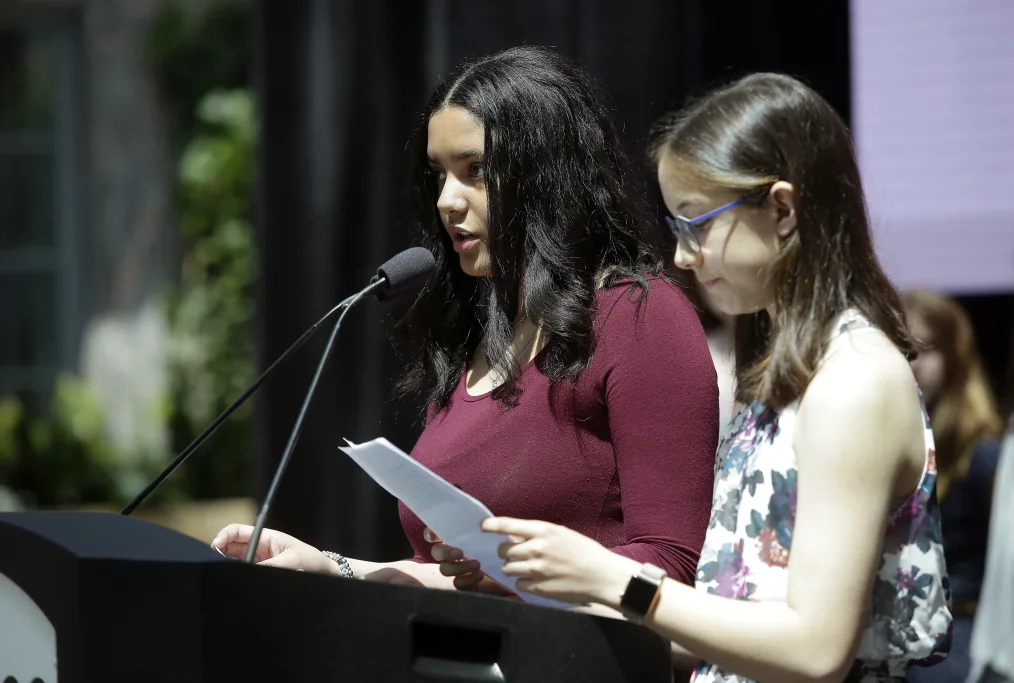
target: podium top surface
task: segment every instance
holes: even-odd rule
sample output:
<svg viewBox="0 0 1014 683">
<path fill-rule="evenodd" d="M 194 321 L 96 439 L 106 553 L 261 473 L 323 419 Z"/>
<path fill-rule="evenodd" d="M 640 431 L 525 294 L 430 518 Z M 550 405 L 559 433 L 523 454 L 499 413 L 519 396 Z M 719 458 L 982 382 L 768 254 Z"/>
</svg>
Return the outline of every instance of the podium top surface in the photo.
<svg viewBox="0 0 1014 683">
<path fill-rule="evenodd" d="M 0 513 L 0 543 L 30 536 L 43 543 L 57 547 L 80 559 L 99 560 L 198 562 L 228 561 L 204 543 L 176 531 L 140 519 L 109 512 L 85 511 L 31 511 L 27 512 Z M 17 547 L 5 543 L 4 547 Z"/>
<path fill-rule="evenodd" d="M 111 512 L 55 511 L 0 513 L 0 578 L 7 577 L 8 595 L 21 595 L 22 612 L 48 624 L 56 652 L 45 660 L 57 662 L 59 679 L 65 683 L 124 682 L 331 680 L 431 682 L 464 680 L 515 683 L 642 683 L 671 680 L 669 645 L 646 629 L 624 621 L 574 613 L 496 597 L 348 579 L 337 576 L 264 567 L 228 560 L 200 541 L 152 523 Z M 6 620 L 23 628 L 27 617 Z M 238 659 L 229 654 L 249 651 L 252 656 Z"/>
</svg>

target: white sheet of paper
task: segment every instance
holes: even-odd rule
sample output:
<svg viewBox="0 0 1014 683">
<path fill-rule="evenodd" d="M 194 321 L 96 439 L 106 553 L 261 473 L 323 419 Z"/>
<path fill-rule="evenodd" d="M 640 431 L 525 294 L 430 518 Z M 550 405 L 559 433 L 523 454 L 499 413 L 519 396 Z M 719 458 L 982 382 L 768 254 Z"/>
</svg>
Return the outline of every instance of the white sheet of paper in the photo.
<svg viewBox="0 0 1014 683">
<path fill-rule="evenodd" d="M 348 455 L 383 488 L 402 502 L 447 544 L 461 549 L 467 558 L 479 561 L 483 572 L 492 579 L 521 596 L 526 602 L 552 607 L 569 608 L 575 605 L 518 592 L 515 586 L 516 580 L 502 572 L 503 561 L 497 554 L 498 546 L 508 538 L 504 535 L 481 532 L 480 525 L 482 520 L 493 515 L 484 504 L 440 477 L 383 438 L 379 438 L 363 444 L 354 444 L 346 439 L 348 446 L 338 448 Z"/>
</svg>

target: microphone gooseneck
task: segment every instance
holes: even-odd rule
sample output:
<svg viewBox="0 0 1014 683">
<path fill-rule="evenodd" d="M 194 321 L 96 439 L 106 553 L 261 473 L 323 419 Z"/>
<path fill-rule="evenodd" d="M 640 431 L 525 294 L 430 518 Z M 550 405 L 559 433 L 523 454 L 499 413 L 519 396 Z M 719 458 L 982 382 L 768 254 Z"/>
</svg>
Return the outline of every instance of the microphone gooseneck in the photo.
<svg viewBox="0 0 1014 683">
<path fill-rule="evenodd" d="M 325 314 L 307 330 L 280 356 L 239 396 L 217 417 L 157 476 L 121 510 L 121 514 L 129 515 L 148 497 L 211 436 L 226 419 L 230 416 L 297 350 L 305 344 L 321 325 L 338 311 L 344 309 L 336 325 L 325 354 L 325 361 L 330 352 L 335 334 L 348 308 L 370 293 L 375 294 L 379 300 L 392 299 L 413 294 L 422 287 L 435 266 L 435 259 L 429 251 L 419 246 L 398 253 L 382 265 L 368 287 L 344 300 Z"/>
<path fill-rule="evenodd" d="M 275 472 L 257 516 L 245 559 L 245 563 L 253 563 L 257 547 L 273 499 L 296 446 L 307 411 L 334 346 L 337 335 L 345 316 L 365 295 L 384 288 L 390 283 L 384 277 L 374 281 L 352 298 L 339 317 L 332 331 L 307 392 L 286 446 Z"/>
<path fill-rule="evenodd" d="M 162 472 L 158 475 L 121 510 L 121 515 L 129 515 L 149 496 L 212 435 L 223 422 L 238 409 L 289 356 L 305 344 L 323 323 L 337 311 L 348 305 L 356 296 L 346 299 L 330 310 L 307 330 L 279 357 L 238 397 L 189 444 L 174 459 Z"/>
</svg>

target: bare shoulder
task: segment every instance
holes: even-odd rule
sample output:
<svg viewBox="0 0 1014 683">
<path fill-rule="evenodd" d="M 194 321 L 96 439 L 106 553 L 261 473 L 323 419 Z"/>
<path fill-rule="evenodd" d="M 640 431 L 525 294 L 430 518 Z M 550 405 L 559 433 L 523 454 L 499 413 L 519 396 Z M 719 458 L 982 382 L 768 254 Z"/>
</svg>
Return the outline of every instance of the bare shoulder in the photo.
<svg viewBox="0 0 1014 683">
<path fill-rule="evenodd" d="M 884 334 L 877 330 L 868 328 L 851 333 L 837 341 L 830 354 L 814 377 L 804 396 L 804 401 L 817 397 L 827 398 L 836 397 L 838 401 L 856 396 L 873 403 L 889 403 L 896 399 L 907 398 L 918 404 L 914 374 L 906 358 Z"/>
<path fill-rule="evenodd" d="M 825 454 L 832 441 L 837 441 L 853 465 L 872 468 L 885 474 L 911 469 L 908 465 L 921 467 L 923 430 L 922 412 L 916 382 L 908 361 L 886 336 L 876 330 L 867 329 L 854 332 L 836 342 L 833 351 L 813 378 L 800 403 L 796 440 L 801 447 L 800 459 L 818 443 Z"/>
</svg>

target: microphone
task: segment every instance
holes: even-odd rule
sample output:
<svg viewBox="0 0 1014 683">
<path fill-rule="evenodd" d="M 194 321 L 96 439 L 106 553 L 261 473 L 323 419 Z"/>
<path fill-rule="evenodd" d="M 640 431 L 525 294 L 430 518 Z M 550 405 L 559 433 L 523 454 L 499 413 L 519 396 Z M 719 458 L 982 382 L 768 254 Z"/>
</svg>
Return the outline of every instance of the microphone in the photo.
<svg viewBox="0 0 1014 683">
<path fill-rule="evenodd" d="M 288 357 L 306 343 L 322 324 L 336 312 L 351 305 L 368 292 L 364 290 L 345 299 L 329 311 L 310 327 L 289 347 L 238 397 L 185 448 L 178 454 L 174 460 L 121 510 L 121 515 L 129 515 L 194 452 L 208 439 L 227 418 L 237 410 Z M 435 258 L 426 248 L 414 247 L 398 253 L 382 265 L 371 281 L 372 290 L 381 302 L 387 298 L 394 299 L 413 293 L 419 289 L 435 266 Z"/>
<path fill-rule="evenodd" d="M 387 297 L 395 298 L 416 290 L 423 285 L 435 266 L 435 259 L 431 252 L 422 247 L 414 247 L 400 253 L 381 266 L 369 285 L 352 297 L 335 324 L 307 392 L 293 428 L 257 516 L 244 561 L 252 564 L 270 507 L 298 440 L 307 411 L 332 351 L 339 329 L 346 314 L 367 294 L 374 293 L 382 300 Z"/>
<path fill-rule="evenodd" d="M 371 284 L 376 281 L 383 280 L 387 281 L 387 286 L 377 293 L 377 297 L 381 302 L 388 298 L 395 299 L 420 290 L 435 267 L 435 258 L 429 250 L 422 247 L 412 247 L 401 252 L 380 266 L 377 273 L 371 280 Z"/>
</svg>

